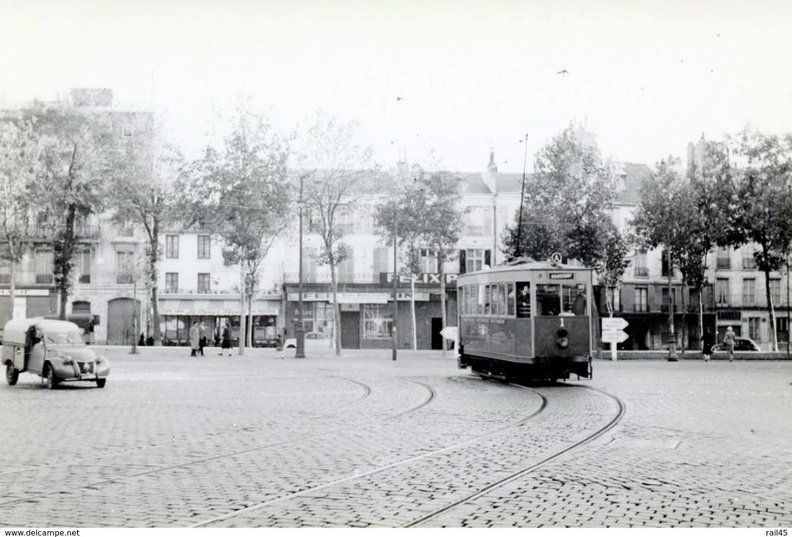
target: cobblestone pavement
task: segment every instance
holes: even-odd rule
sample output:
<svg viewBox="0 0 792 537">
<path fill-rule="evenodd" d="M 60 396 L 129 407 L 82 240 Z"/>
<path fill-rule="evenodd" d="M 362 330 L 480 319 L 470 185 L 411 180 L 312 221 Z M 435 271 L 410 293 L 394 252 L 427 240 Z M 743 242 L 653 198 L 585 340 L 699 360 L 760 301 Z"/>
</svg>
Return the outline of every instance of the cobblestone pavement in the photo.
<svg viewBox="0 0 792 537">
<path fill-rule="evenodd" d="M 792 362 L 597 361 L 594 380 L 528 388 L 483 380 L 457 369 L 452 353 L 402 351 L 394 363 L 389 351 L 345 351 L 341 358 L 322 352 L 301 361 L 268 349 L 248 350 L 246 356 L 220 357 L 210 347 L 206 357 L 189 358 L 189 350 L 141 348 L 141 355 L 128 355 L 128 349 L 108 348 L 113 371 L 104 390 L 78 383 L 47 392 L 35 376 L 23 374 L 17 386 L 0 386 L 0 526 L 222 527 L 399 527 L 436 512 L 422 525 L 456 527 L 789 527 L 792 523 Z M 497 487 L 493 485 L 574 445 L 610 422 L 619 411 L 610 393 L 621 399 L 628 409 L 615 429 Z"/>
</svg>

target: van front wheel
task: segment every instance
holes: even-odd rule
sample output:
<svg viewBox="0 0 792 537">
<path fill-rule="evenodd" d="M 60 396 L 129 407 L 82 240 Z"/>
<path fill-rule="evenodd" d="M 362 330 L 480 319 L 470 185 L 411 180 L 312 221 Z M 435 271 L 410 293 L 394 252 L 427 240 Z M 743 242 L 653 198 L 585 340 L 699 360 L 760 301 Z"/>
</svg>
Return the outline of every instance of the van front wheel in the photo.
<svg viewBox="0 0 792 537">
<path fill-rule="evenodd" d="M 51 390 L 56 388 L 59 382 L 59 381 L 55 375 L 54 370 L 52 366 L 47 366 L 46 381 L 46 387 Z"/>
<path fill-rule="evenodd" d="M 17 383 L 19 375 L 19 370 L 14 367 L 13 364 L 7 364 L 6 373 L 6 377 L 8 384 L 13 386 Z"/>
</svg>

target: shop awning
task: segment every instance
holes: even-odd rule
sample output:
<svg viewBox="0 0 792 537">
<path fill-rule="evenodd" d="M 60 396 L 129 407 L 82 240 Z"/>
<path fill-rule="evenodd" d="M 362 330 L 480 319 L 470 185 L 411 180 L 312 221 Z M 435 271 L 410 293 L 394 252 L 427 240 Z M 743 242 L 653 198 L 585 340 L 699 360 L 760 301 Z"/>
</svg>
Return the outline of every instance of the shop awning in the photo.
<svg viewBox="0 0 792 537">
<path fill-rule="evenodd" d="M 220 316 L 232 316 L 239 315 L 241 307 L 239 300 L 218 300 L 162 299 L 159 303 L 159 315 Z M 267 315 L 278 316 L 281 302 L 268 300 L 255 300 L 252 306 L 252 315 Z"/>
</svg>

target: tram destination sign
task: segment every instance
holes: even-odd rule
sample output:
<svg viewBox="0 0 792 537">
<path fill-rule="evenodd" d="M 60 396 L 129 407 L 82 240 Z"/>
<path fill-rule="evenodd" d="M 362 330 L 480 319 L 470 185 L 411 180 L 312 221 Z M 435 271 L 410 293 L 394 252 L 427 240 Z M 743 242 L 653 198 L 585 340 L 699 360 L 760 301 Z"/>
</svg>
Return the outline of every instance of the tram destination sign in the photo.
<svg viewBox="0 0 792 537">
<path fill-rule="evenodd" d="M 549 272 L 549 280 L 570 280 L 574 278 L 574 273 L 570 272 Z"/>
</svg>

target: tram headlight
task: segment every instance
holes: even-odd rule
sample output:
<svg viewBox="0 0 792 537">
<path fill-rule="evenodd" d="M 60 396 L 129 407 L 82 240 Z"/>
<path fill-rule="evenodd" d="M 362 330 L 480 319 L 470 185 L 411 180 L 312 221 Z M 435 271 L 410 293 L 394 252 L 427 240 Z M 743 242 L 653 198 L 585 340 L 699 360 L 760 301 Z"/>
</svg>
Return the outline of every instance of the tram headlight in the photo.
<svg viewBox="0 0 792 537">
<path fill-rule="evenodd" d="M 565 349 L 569 346 L 569 342 L 568 331 L 564 328 L 559 328 L 556 333 L 556 343 L 559 349 Z"/>
</svg>

